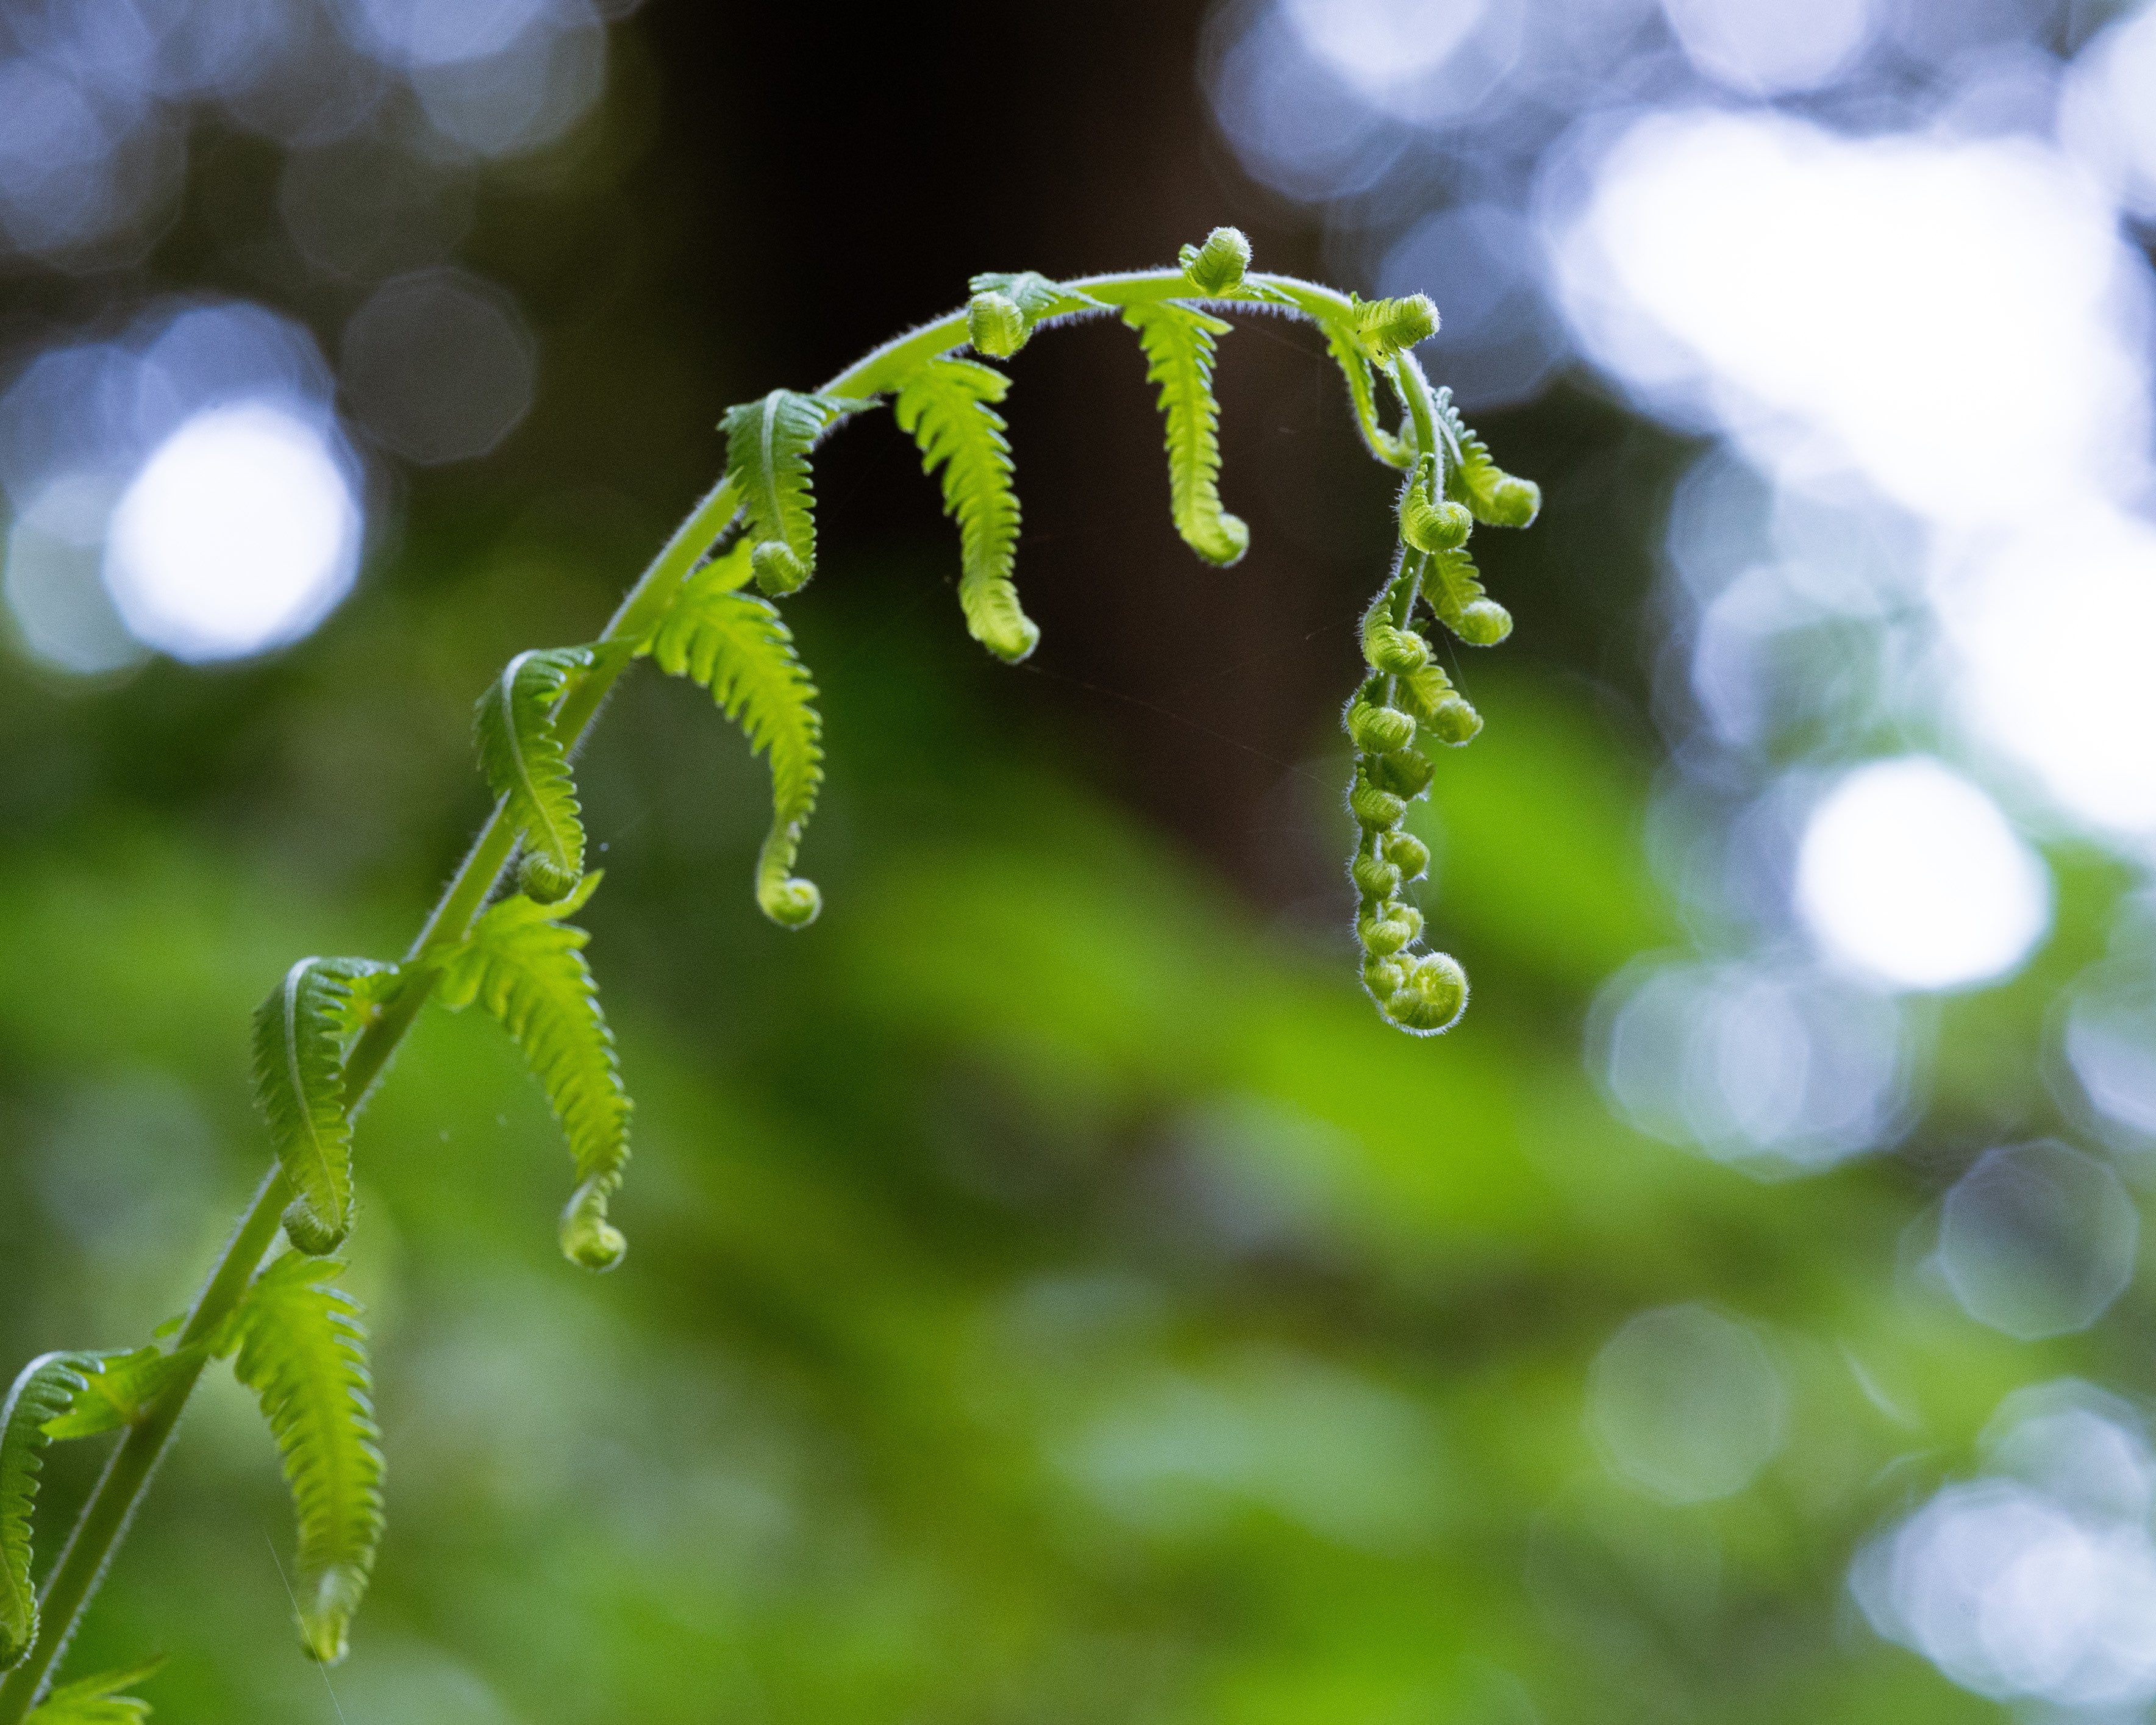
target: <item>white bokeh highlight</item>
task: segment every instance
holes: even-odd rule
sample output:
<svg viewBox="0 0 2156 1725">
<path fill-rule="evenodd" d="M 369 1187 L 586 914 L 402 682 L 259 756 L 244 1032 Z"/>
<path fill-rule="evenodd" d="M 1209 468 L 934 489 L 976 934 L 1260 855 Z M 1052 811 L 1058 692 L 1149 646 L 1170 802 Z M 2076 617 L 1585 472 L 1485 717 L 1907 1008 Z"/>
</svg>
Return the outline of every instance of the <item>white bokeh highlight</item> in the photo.
<svg viewBox="0 0 2156 1725">
<path fill-rule="evenodd" d="M 1994 1422 L 1984 1477 L 1949 1484 L 1861 1551 L 1850 1573 L 1850 1589 L 1877 1633 L 1917 1651 L 1960 1686 L 2002 1702 L 2046 1703 L 2089 1720 L 2133 1718 L 2156 1695 L 2156 1549 L 2148 1522 L 2156 1467 L 2138 1419 L 2118 1400 L 2071 1381 L 2016 1392 Z"/>
<path fill-rule="evenodd" d="M 1984 792 L 1929 756 L 1911 756 L 1868 763 L 1847 773 L 1822 798 L 1811 814 L 1799 846 L 1794 886 L 1795 908 L 1824 956 L 1891 989 L 1935 990 L 1964 988 L 1998 979 L 2017 969 L 2046 935 L 2051 918 L 2051 880 L 2041 862 Z"/>
<path fill-rule="evenodd" d="M 244 403 L 207 409 L 185 422 L 153 453 L 126 489 L 113 513 L 104 563 L 106 583 L 127 629 L 142 642 L 182 660 L 200 662 L 247 656 L 290 641 L 311 630 L 349 590 L 359 561 L 361 516 L 352 485 L 321 428 L 267 403 Z"/>
</svg>

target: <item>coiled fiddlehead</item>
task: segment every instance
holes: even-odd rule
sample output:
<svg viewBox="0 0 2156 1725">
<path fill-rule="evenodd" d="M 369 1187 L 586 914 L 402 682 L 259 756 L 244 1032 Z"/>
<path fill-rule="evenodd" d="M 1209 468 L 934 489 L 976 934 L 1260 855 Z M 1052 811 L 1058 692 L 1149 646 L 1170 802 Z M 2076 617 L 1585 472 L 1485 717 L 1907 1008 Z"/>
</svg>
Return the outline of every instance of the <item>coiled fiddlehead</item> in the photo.
<svg viewBox="0 0 2156 1725">
<path fill-rule="evenodd" d="M 1512 619 L 1486 593 L 1466 546 L 1471 525 L 1526 526 L 1540 506 L 1537 488 L 1499 470 L 1443 390 L 1432 392 L 1412 351 L 1437 327 L 1426 297 L 1366 301 L 1293 278 L 1252 273 L 1247 239 L 1219 228 L 1169 269 L 1059 282 L 1033 271 L 975 275 L 965 308 L 887 343 L 815 392 L 774 391 L 726 413 L 726 470 L 592 644 L 518 655 L 480 698 L 474 723 L 495 812 L 403 962 L 310 958 L 291 967 L 255 1016 L 254 1069 L 277 1158 L 192 1308 L 164 1340 L 125 1353 L 47 1354 L 25 1368 L 0 1413 L 0 1725 L 133 1725 L 143 1704 L 120 1693 L 141 1670 L 49 1689 L 54 1665 L 157 1465 L 200 1371 L 226 1356 L 259 1398 L 284 1461 L 298 1520 L 301 1643 L 318 1660 L 340 1657 L 382 1531 L 382 1460 L 358 1308 L 335 1286 L 333 1250 L 353 1226 L 352 1118 L 425 1002 L 484 1006 L 516 1040 L 569 1141 L 577 1180 L 559 1225 L 564 1254 L 593 1270 L 619 1263 L 624 1241 L 608 1214 L 628 1163 L 630 1102 L 578 928 L 567 922 L 597 891 L 568 757 L 614 680 L 639 656 L 701 684 L 770 764 L 774 819 L 755 868 L 757 902 L 774 922 L 798 929 L 816 918 L 821 894 L 793 870 L 823 776 L 824 738 L 814 687 L 773 600 L 799 589 L 815 571 L 813 451 L 837 425 L 888 398 L 960 528 L 960 602 L 973 636 L 1007 661 L 1024 659 L 1040 637 L 1015 598 L 1019 511 L 1002 414 L 1011 380 L 961 352 L 1006 359 L 1055 323 L 1116 311 L 1136 332 L 1164 415 L 1173 526 L 1201 558 L 1224 567 L 1245 554 L 1250 529 L 1221 505 L 1214 366 L 1224 309 L 1281 310 L 1316 325 L 1342 376 L 1358 432 L 1376 459 L 1403 472 L 1397 553 L 1360 631 L 1365 672 L 1342 716 L 1355 757 L 1346 801 L 1358 834 L 1350 865 L 1364 983 L 1391 1023 L 1424 1035 L 1453 1024 L 1467 999 L 1461 967 L 1423 943 L 1423 914 L 1409 896 L 1432 859 L 1403 822 L 1435 770 L 1424 745 L 1464 745 L 1482 721 L 1437 661 L 1423 612 L 1471 646 L 1502 640 Z M 40 1452 L 46 1444 L 117 1430 L 124 1435 L 39 1600 L 31 1596 L 30 1524 Z M 1380 382 L 1402 412 L 1397 429 L 1380 422 Z M 521 850 L 516 888 L 489 905 Z M 295 1249 L 263 1265 L 281 1229 Z"/>
</svg>

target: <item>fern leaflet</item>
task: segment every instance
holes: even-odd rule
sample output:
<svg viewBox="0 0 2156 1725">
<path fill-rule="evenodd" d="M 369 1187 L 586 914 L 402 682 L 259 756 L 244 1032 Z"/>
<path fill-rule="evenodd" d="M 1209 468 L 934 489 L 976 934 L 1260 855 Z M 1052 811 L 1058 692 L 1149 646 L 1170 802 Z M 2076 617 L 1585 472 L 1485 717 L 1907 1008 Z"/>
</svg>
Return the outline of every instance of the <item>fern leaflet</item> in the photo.
<svg viewBox="0 0 2156 1725">
<path fill-rule="evenodd" d="M 797 590 L 814 575 L 815 560 L 815 531 L 809 458 L 817 440 L 839 418 L 872 404 L 860 399 L 775 389 L 759 400 L 728 409 L 720 422 L 727 437 L 727 466 L 735 479 L 749 521 L 755 578 L 767 593 L 779 594 Z"/>
<path fill-rule="evenodd" d="M 583 875 L 585 837 L 573 778 L 552 717 L 573 675 L 592 665 L 593 655 L 585 648 L 522 652 L 513 658 L 476 705 L 475 735 L 484 771 L 495 795 L 506 800 L 509 819 L 522 836 L 526 851 L 519 877 L 525 892 L 542 901 L 558 900 L 572 891 Z"/>
<path fill-rule="evenodd" d="M 1357 331 L 1337 320 L 1326 320 L 1321 325 L 1329 349 L 1347 384 L 1358 431 L 1373 457 L 1395 468 L 1408 468 L 1414 454 L 1403 439 L 1385 429 L 1379 419 L 1371 363 Z"/>
<path fill-rule="evenodd" d="M 340 1261 L 289 1254 L 275 1260 L 253 1281 L 239 1314 L 235 1377 L 256 1394 L 277 1445 L 294 1501 L 298 1531 L 298 1620 L 304 1651 L 322 1663 L 336 1663 L 346 1655 L 349 1622 L 365 1592 L 383 1526 L 382 1464 L 362 1327 L 355 1301 L 331 1282 L 344 1266 Z"/>
<path fill-rule="evenodd" d="M 309 957 L 295 963 L 255 1013 L 253 1071 L 258 1099 L 266 1116 L 280 1161 L 297 1195 L 284 1214 L 285 1230 L 300 1250 L 317 1255 L 333 1250 L 349 1230 L 352 1217 L 351 1125 L 341 1070 L 345 1048 L 394 975 L 394 968 L 362 960 Z"/>
<path fill-rule="evenodd" d="M 103 1358 L 92 1353 L 50 1353 L 31 1361 L 17 1377 L 0 1411 L 0 1671 L 15 1665 L 28 1652 L 36 1638 L 38 1613 L 31 1578 L 33 1555 L 31 1520 L 42 1464 L 41 1451 L 52 1439 L 48 1425 L 66 1415 L 90 1378 L 103 1368 Z"/>
<path fill-rule="evenodd" d="M 161 1669 L 164 1661 L 158 1657 L 127 1669 L 104 1673 L 54 1688 L 28 1717 L 24 1725 L 141 1725 L 151 1712 L 147 1702 L 119 1692 L 146 1680 Z"/>
<path fill-rule="evenodd" d="M 1107 310 L 1104 301 L 1030 270 L 1019 272 L 983 272 L 970 278 L 968 286 L 972 294 L 996 293 L 1009 300 L 1023 315 L 1027 336 L 1045 320 L 1086 312 Z"/>
<path fill-rule="evenodd" d="M 69 1412 L 48 1421 L 44 1430 L 55 1441 L 88 1437 L 138 1422 L 153 1402 L 172 1381 L 199 1366 L 208 1351 L 198 1346 L 170 1353 L 151 1345 L 131 1353 L 102 1357 L 103 1370 L 90 1377 L 85 1387 L 76 1393 Z"/>
<path fill-rule="evenodd" d="M 621 1260 L 626 1242 L 608 1220 L 608 1201 L 620 1184 L 629 1157 L 628 1124 L 630 1105 L 619 1069 L 613 1038 L 598 1004 L 595 982 L 582 952 L 589 934 L 557 920 L 581 908 L 602 877 L 593 872 L 568 899 L 548 906 L 523 897 L 505 898 L 480 916 L 467 941 L 444 963 L 439 987 L 444 1004 L 458 1010 L 476 1000 L 509 1031 L 544 1091 L 572 1149 L 579 1182 L 564 1212 L 559 1235 L 563 1252 L 572 1260 L 591 1269 L 608 1269 Z"/>
<path fill-rule="evenodd" d="M 1224 567 L 1238 561 L 1248 548 L 1249 531 L 1245 521 L 1223 510 L 1218 489 L 1220 459 L 1218 439 L 1219 406 L 1211 388 L 1216 338 L 1231 327 L 1226 322 L 1176 302 L 1166 300 L 1126 306 L 1123 319 L 1137 331 L 1148 361 L 1148 380 L 1158 386 L 1169 460 L 1172 514 L 1178 532 L 1199 555 Z"/>
<path fill-rule="evenodd" d="M 934 475 L 939 467 L 946 511 L 960 523 L 963 572 L 959 596 L 971 634 L 998 656 L 1013 664 L 1026 659 L 1038 644 L 1040 630 L 1019 607 L 1012 575 L 1021 511 L 1013 487 L 1013 462 L 1004 418 L 993 409 L 1011 387 L 1009 378 L 992 367 L 962 358 L 931 359 L 899 388 L 893 408 L 898 426 L 920 444 L 925 471 Z"/>
<path fill-rule="evenodd" d="M 792 634 L 769 602 L 741 591 L 751 560 L 738 544 L 690 579 L 644 649 L 668 674 L 687 676 L 706 687 L 728 718 L 741 725 L 753 751 L 767 753 L 773 776 L 773 823 L 757 857 L 756 892 L 764 913 L 787 927 L 805 927 L 820 911 L 820 894 L 812 881 L 791 875 L 823 778 L 822 721 L 814 704 L 816 691 L 794 651 Z"/>
<path fill-rule="evenodd" d="M 1446 465 L 1445 487 L 1448 496 L 1468 507 L 1476 520 L 1486 525 L 1519 527 L 1530 526 L 1539 512 L 1541 493 L 1536 483 L 1513 476 L 1496 465 L 1481 437 L 1466 424 L 1446 387 L 1435 392 L 1434 404 L 1441 438 L 1449 444 L 1451 459 Z"/>
</svg>

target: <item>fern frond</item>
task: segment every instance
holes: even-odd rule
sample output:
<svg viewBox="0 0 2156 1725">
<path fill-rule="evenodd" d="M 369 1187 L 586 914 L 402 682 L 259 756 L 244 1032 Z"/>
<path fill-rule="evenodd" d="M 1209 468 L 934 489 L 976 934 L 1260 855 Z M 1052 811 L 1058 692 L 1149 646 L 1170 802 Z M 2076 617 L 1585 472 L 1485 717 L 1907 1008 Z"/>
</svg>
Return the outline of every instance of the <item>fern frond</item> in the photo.
<svg viewBox="0 0 2156 1725">
<path fill-rule="evenodd" d="M 119 1692 L 147 1680 L 161 1669 L 165 1661 L 161 1656 L 124 1670 L 103 1673 L 54 1688 L 28 1717 L 24 1725 L 141 1725 L 151 1711 L 148 1702 Z"/>
<path fill-rule="evenodd" d="M 583 872 L 585 836 L 573 778 L 552 717 L 572 677 L 593 662 L 589 649 L 575 648 L 521 653 L 513 658 L 476 705 L 475 737 L 483 769 L 495 793 L 506 802 L 508 818 L 521 835 L 526 850 L 519 880 L 529 896 L 546 902 L 558 900 L 572 890 Z"/>
<path fill-rule="evenodd" d="M 349 1230 L 352 1219 L 351 1126 L 341 1068 L 345 1046 L 394 973 L 394 968 L 357 959 L 306 957 L 294 964 L 254 1014 L 254 1073 L 257 1097 L 267 1117 L 279 1158 L 297 1194 L 283 1217 L 285 1231 L 300 1250 L 317 1255 L 333 1250 Z"/>
<path fill-rule="evenodd" d="M 1412 465 L 1414 452 L 1404 440 L 1386 429 L 1379 420 L 1372 367 L 1358 331 L 1350 325 L 1330 318 L 1320 323 L 1330 351 L 1346 382 L 1358 428 L 1368 449 L 1378 461 L 1404 470 Z"/>
<path fill-rule="evenodd" d="M 820 894 L 813 882 L 791 874 L 823 778 L 822 721 L 814 702 L 817 691 L 794 651 L 791 633 L 768 602 L 741 591 L 749 565 L 742 547 L 737 546 L 692 577 L 643 649 L 669 674 L 689 677 L 706 687 L 728 718 L 741 725 L 753 751 L 767 753 L 773 778 L 774 821 L 757 857 L 756 892 L 764 913 L 787 927 L 805 927 L 820 911 Z"/>
<path fill-rule="evenodd" d="M 152 1403 L 173 1380 L 200 1365 L 209 1352 L 201 1345 L 171 1353 L 151 1345 L 131 1353 L 99 1356 L 103 1366 L 75 1395 L 69 1412 L 48 1421 L 44 1430 L 55 1442 L 86 1437 L 137 1423 Z"/>
<path fill-rule="evenodd" d="M 728 409 L 720 423 L 727 437 L 727 466 L 737 482 L 748 521 L 755 578 L 767 593 L 796 591 L 813 576 L 815 562 L 815 531 L 809 457 L 817 441 L 838 418 L 874 404 L 865 400 L 776 389 L 760 400 Z"/>
<path fill-rule="evenodd" d="M 1178 532 L 1199 555 L 1219 566 L 1233 565 L 1247 550 L 1250 532 L 1242 520 L 1223 511 L 1217 487 L 1220 465 L 1218 436 L 1219 406 L 1211 388 L 1216 338 L 1231 327 L 1226 322 L 1174 301 L 1127 305 L 1123 320 L 1137 331 L 1148 361 L 1148 380 L 1159 388 L 1159 405 L 1166 421 L 1173 516 Z"/>
<path fill-rule="evenodd" d="M 565 1255 L 588 1268 L 606 1269 L 620 1261 L 626 1243 L 607 1219 L 608 1200 L 619 1187 L 629 1156 L 628 1127 L 630 1103 L 619 1073 L 613 1040 L 598 1001 L 596 984 L 582 952 L 588 933 L 557 920 L 581 908 L 602 877 L 593 872 L 568 899 L 548 906 L 520 896 L 504 899 L 480 916 L 468 939 L 444 963 L 439 988 L 444 1004 L 456 1010 L 477 1001 L 508 1030 L 540 1082 L 574 1155 L 579 1183 L 565 1210 L 559 1235 Z"/>
<path fill-rule="evenodd" d="M 1467 506 L 1476 520 L 1486 525 L 1519 527 L 1530 526 L 1539 512 L 1541 493 L 1536 483 L 1513 476 L 1496 466 L 1481 438 L 1466 425 L 1453 402 L 1449 387 L 1437 390 L 1434 403 L 1441 435 L 1450 446 L 1445 477 L 1446 495 Z"/>
<path fill-rule="evenodd" d="M 38 1613 L 31 1578 L 33 1553 L 31 1519 L 43 1463 L 41 1451 L 52 1440 L 48 1426 L 67 1415 L 90 1379 L 103 1368 L 102 1357 L 88 1353 L 51 1353 L 32 1360 L 16 1378 L 0 1410 L 0 1671 L 18 1664 L 36 1640 Z"/>
<path fill-rule="evenodd" d="M 287 1254 L 261 1271 L 249 1287 L 241 1310 L 235 1377 L 256 1394 L 276 1444 L 294 1502 L 297 1527 L 297 1617 L 304 1650 L 322 1663 L 336 1663 L 346 1655 L 349 1622 L 365 1592 L 384 1523 L 382 1485 L 383 1466 L 358 1307 L 331 1280 L 345 1267 L 339 1260 Z"/>
<path fill-rule="evenodd" d="M 1035 649 L 1040 631 L 1019 607 L 1012 577 L 1020 516 L 1005 421 L 993 407 L 1007 395 L 1011 380 L 992 367 L 961 358 L 932 358 L 899 388 L 893 407 L 899 429 L 915 439 L 922 453 L 924 471 L 934 475 L 940 468 L 945 511 L 960 524 L 963 572 L 959 595 L 970 632 L 976 639 L 1009 663 L 1022 661 Z"/>
</svg>

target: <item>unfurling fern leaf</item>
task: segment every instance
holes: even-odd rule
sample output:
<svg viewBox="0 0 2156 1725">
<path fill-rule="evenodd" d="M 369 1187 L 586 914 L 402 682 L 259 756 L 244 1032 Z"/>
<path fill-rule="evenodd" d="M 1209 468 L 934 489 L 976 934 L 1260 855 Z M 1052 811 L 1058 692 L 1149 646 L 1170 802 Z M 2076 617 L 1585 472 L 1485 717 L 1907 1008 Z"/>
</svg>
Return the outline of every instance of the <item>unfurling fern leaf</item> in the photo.
<svg viewBox="0 0 2156 1725">
<path fill-rule="evenodd" d="M 738 545 L 692 577 L 643 649 L 669 674 L 689 677 L 706 687 L 728 718 L 741 725 L 753 750 L 767 753 L 773 787 L 774 821 L 757 857 L 756 892 L 763 912 L 786 927 L 804 927 L 820 911 L 820 894 L 812 881 L 792 875 L 805 825 L 814 808 L 823 775 L 822 722 L 814 702 L 817 692 L 793 649 L 792 634 L 769 603 L 741 590 L 750 567 L 745 546 Z"/>
<path fill-rule="evenodd" d="M 1465 644 L 1480 646 L 1495 645 L 1507 637 L 1512 627 L 1511 615 L 1502 605 L 1486 597 L 1472 557 L 1464 547 L 1437 552 L 1429 559 L 1427 595 L 1439 619 Z"/>
<path fill-rule="evenodd" d="M 1450 445 L 1445 485 L 1449 496 L 1466 506 L 1478 521 L 1491 526 L 1523 527 L 1532 524 L 1539 511 L 1541 495 L 1538 485 L 1507 473 L 1496 465 L 1481 438 L 1466 425 L 1452 400 L 1449 388 L 1436 391 L 1434 403 L 1441 438 Z"/>
<path fill-rule="evenodd" d="M 284 1214 L 285 1231 L 301 1250 L 317 1255 L 333 1250 L 349 1230 L 352 1218 L 351 1127 L 341 1067 L 345 1046 L 395 974 L 394 968 L 363 960 L 309 957 L 297 962 L 256 1011 L 254 1047 L 256 1096 L 267 1117 L 280 1161 L 297 1195 Z"/>
<path fill-rule="evenodd" d="M 969 280 L 974 305 L 1000 300 L 1018 312 L 1020 320 L 1016 332 L 1006 335 L 1002 330 L 981 351 L 997 357 L 1007 357 L 1022 347 L 1037 326 L 1045 320 L 1107 309 L 1104 302 L 1079 290 L 1070 288 L 1034 271 L 978 273 Z M 985 332 L 974 331 L 969 307 L 969 336 Z M 993 314 L 1000 326 L 1000 314 Z"/>
<path fill-rule="evenodd" d="M 934 475 L 940 466 L 946 511 L 960 523 L 963 572 L 959 596 L 971 634 L 998 656 L 1014 664 L 1028 657 L 1039 641 L 1040 630 L 1019 607 L 1012 575 L 1021 511 L 1012 483 L 1013 465 L 1004 421 L 991 405 L 1005 398 L 1010 379 L 989 367 L 959 358 L 930 359 L 899 388 L 893 408 L 899 428 L 916 441 L 922 453 L 924 471 Z"/>
<path fill-rule="evenodd" d="M 152 1677 L 165 1663 L 161 1656 L 124 1670 L 103 1673 L 54 1688 L 40 1705 L 29 1713 L 24 1725 L 141 1725 L 151 1712 L 148 1702 L 120 1692 Z"/>
<path fill-rule="evenodd" d="M 69 1414 L 90 1378 L 103 1369 L 103 1357 L 90 1353 L 53 1353 L 34 1358 L 17 1377 L 0 1411 L 0 1671 L 17 1664 L 35 1642 L 38 1609 L 32 1583 L 31 1519 L 42 1464 L 41 1451 L 53 1438 L 48 1425 Z"/>
<path fill-rule="evenodd" d="M 869 401 L 776 389 L 760 400 L 729 409 L 720 422 L 727 436 L 727 465 L 749 520 L 753 571 L 759 585 L 769 594 L 789 593 L 806 583 L 815 570 L 815 532 L 809 458 L 816 442 L 839 417 L 873 405 Z"/>
<path fill-rule="evenodd" d="M 173 1380 L 199 1367 L 210 1351 L 199 1344 L 170 1353 L 151 1345 L 128 1353 L 99 1356 L 104 1369 L 90 1377 L 86 1387 L 76 1394 L 70 1411 L 48 1422 L 44 1430 L 53 1440 L 73 1440 L 97 1435 L 140 1421 L 155 1399 Z"/>
<path fill-rule="evenodd" d="M 526 853 L 519 879 L 524 891 L 535 899 L 551 902 L 566 896 L 583 876 L 585 837 L 574 783 L 552 716 L 573 675 L 592 665 L 593 655 L 586 648 L 523 652 L 513 658 L 476 705 L 475 735 L 484 771 L 495 793 L 506 802 L 508 819 L 522 836 Z"/>
<path fill-rule="evenodd" d="M 579 1182 L 563 1214 L 559 1238 L 566 1256 L 590 1269 L 608 1269 L 621 1260 L 626 1242 L 608 1220 L 608 1201 L 620 1183 L 629 1158 L 628 1124 L 630 1105 L 618 1066 L 613 1038 L 598 1002 L 595 982 L 582 952 L 589 935 L 557 920 L 580 909 L 602 878 L 595 872 L 568 899 L 548 906 L 520 896 L 502 900 L 480 916 L 466 941 L 444 961 L 439 988 L 444 1004 L 456 1010 L 477 1001 L 509 1031 L 541 1084 L 574 1154 Z"/>
<path fill-rule="evenodd" d="M 278 1447 L 294 1501 L 298 1533 L 296 1596 L 302 1645 L 311 1657 L 335 1664 L 346 1655 L 349 1622 L 364 1594 L 383 1527 L 382 1464 L 362 1327 L 355 1301 L 331 1282 L 344 1266 L 339 1261 L 290 1254 L 274 1261 L 254 1280 L 239 1314 L 236 1378 L 255 1392 Z"/>
<path fill-rule="evenodd" d="M 1235 563 L 1247 550 L 1250 532 L 1243 521 L 1223 510 L 1217 487 L 1220 465 L 1218 436 L 1219 406 L 1211 385 L 1216 338 L 1231 328 L 1226 322 L 1172 300 L 1127 305 L 1122 317 L 1137 331 L 1148 361 L 1148 380 L 1158 386 L 1169 460 L 1172 515 L 1179 534 L 1203 557 L 1223 567 Z"/>
</svg>

